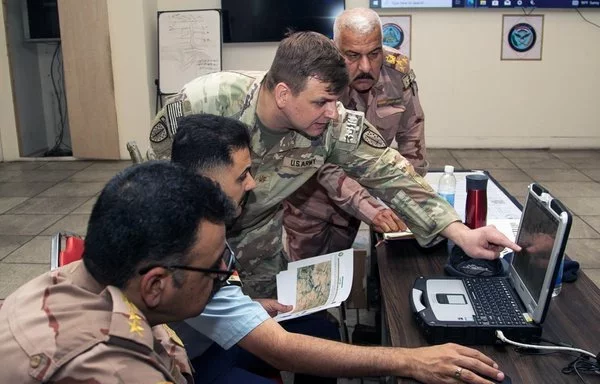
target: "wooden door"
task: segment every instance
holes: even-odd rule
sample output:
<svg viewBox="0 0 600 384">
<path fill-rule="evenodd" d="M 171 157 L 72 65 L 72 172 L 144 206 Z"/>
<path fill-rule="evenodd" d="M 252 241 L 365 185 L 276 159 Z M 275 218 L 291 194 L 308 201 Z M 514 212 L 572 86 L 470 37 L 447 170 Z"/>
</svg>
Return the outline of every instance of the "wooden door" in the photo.
<svg viewBox="0 0 600 384">
<path fill-rule="evenodd" d="M 58 6 L 64 67 L 65 88 L 73 155 L 80 158 L 118 159 L 120 155 L 111 55 L 107 5 L 107 0 L 58 0 Z"/>
</svg>

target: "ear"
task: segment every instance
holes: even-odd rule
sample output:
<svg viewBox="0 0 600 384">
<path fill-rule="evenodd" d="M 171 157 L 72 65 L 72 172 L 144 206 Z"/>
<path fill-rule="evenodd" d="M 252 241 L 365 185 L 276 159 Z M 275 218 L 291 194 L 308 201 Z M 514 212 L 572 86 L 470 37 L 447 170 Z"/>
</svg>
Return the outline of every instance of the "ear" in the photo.
<svg viewBox="0 0 600 384">
<path fill-rule="evenodd" d="M 289 98 L 291 95 L 291 89 L 285 83 L 281 82 L 275 86 L 274 94 L 276 103 L 279 108 L 283 108 L 288 102 Z"/>
<path fill-rule="evenodd" d="M 155 308 L 160 304 L 164 297 L 168 292 L 166 292 L 170 284 L 169 279 L 171 279 L 171 275 L 165 268 L 157 267 L 152 269 L 142 276 L 140 283 L 140 295 L 146 306 L 149 309 Z"/>
</svg>

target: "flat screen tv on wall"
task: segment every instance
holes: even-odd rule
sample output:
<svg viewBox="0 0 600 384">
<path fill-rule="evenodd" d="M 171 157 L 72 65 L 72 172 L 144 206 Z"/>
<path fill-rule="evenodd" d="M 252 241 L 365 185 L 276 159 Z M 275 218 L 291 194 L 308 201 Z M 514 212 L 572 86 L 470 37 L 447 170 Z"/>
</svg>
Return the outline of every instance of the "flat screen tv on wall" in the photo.
<svg viewBox="0 0 600 384">
<path fill-rule="evenodd" d="M 268 42 L 281 41 L 288 29 L 296 31 L 312 30 L 331 37 L 335 17 L 344 10 L 345 4 L 343 0 L 222 0 L 223 40 L 226 43 L 257 42 Z"/>
<path fill-rule="evenodd" d="M 60 33 L 57 0 L 28 0 L 22 4 L 24 35 L 25 41 L 32 42 L 37 42 L 60 41 Z"/>
</svg>

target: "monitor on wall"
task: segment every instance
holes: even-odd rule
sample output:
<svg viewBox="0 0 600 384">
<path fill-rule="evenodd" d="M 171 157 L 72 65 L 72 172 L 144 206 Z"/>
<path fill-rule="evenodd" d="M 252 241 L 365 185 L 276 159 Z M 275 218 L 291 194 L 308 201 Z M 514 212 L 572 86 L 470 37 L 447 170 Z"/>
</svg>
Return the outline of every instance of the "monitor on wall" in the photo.
<svg viewBox="0 0 600 384">
<path fill-rule="evenodd" d="M 57 0 L 28 0 L 22 4 L 24 35 L 25 41 L 34 42 L 60 41 L 60 32 L 58 11 Z"/>
<path fill-rule="evenodd" d="M 311 30 L 332 37 L 333 22 L 338 14 L 344 10 L 345 6 L 344 0 L 237 0 L 222 0 L 223 42 L 228 43 L 253 42 L 273 42 L 282 40 L 288 28 L 297 31 Z"/>
<path fill-rule="evenodd" d="M 506 8 L 600 8 L 600 0 L 369 0 L 370 8 L 391 9 L 406 8 Z"/>
</svg>

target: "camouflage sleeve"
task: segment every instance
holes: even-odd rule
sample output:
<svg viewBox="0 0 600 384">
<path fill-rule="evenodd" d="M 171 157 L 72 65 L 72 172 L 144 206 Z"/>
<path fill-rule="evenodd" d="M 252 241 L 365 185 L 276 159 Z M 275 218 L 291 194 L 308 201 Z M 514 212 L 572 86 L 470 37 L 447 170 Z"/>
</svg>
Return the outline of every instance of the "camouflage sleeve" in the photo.
<svg viewBox="0 0 600 384">
<path fill-rule="evenodd" d="M 177 130 L 178 118 L 194 113 L 205 113 L 231 117 L 243 110 L 248 98 L 248 93 L 255 81 L 255 77 L 233 72 L 216 72 L 207 75 L 201 76 L 186 84 L 182 90 L 176 95 L 167 100 L 164 106 L 153 119 L 149 136 L 150 146 L 153 153 L 158 159 L 170 159 L 173 138 Z"/>
<path fill-rule="evenodd" d="M 329 163 L 324 164 L 317 173 L 317 179 L 319 183 L 327 192 L 328 197 L 339 207 L 349 214 L 371 225 L 373 220 L 379 211 L 386 208 L 368 193 L 369 192 L 356 181 L 346 175 L 346 174 L 339 166 Z"/>
<path fill-rule="evenodd" d="M 340 115 L 337 122 L 332 123 L 325 138 L 328 155 L 327 162 L 339 165 L 346 173 L 368 189 L 371 194 L 380 198 L 394 210 L 413 232 L 421 245 L 428 246 L 442 239 L 438 234 L 452 222 L 458 221 L 459 217 L 452 207 L 442 198 L 438 196 L 425 180 L 415 172 L 410 162 L 397 151 L 388 147 L 376 128 L 366 121 L 362 112 L 346 111 L 341 104 L 337 104 Z"/>
<path fill-rule="evenodd" d="M 427 159 L 424 132 L 424 114 L 419 100 L 417 84 L 414 73 L 411 69 L 406 76 L 408 76 L 409 85 L 405 89 L 403 95 L 404 104 L 406 109 L 403 114 L 395 137 L 398 145 L 398 150 L 406 159 L 410 161 L 417 173 L 424 177 L 427 172 L 429 167 Z"/>
<path fill-rule="evenodd" d="M 185 384 L 193 383 L 193 379 L 189 381 L 179 374 L 172 375 L 161 371 L 156 366 L 156 357 L 133 354 L 129 351 L 122 348 L 104 344 L 100 344 L 73 359 L 53 376 L 51 383 L 59 384 L 66 383 L 92 383 L 115 384 L 129 383 L 150 384 L 156 383 L 164 384 L 168 383 Z"/>
<path fill-rule="evenodd" d="M 173 139 L 177 129 L 177 120 L 182 116 L 191 114 L 191 105 L 187 98 L 186 93 L 183 91 L 168 100 L 164 106 L 157 114 L 153 120 L 149 136 L 150 146 L 150 150 L 147 157 L 151 159 L 150 153 L 158 159 L 170 159 Z"/>
</svg>

